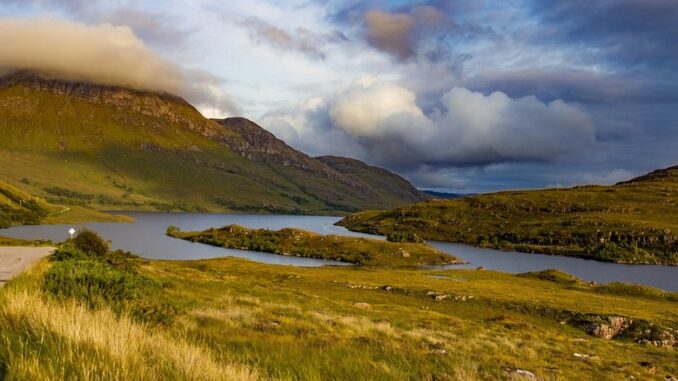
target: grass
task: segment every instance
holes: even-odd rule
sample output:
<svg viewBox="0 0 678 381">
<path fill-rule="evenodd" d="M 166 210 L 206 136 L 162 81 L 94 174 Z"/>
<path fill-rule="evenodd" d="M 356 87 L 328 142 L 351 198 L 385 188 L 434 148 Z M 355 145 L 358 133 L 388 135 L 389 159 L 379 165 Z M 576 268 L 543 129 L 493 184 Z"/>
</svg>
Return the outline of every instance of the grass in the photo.
<svg viewBox="0 0 678 381">
<path fill-rule="evenodd" d="M 588 186 L 565 189 L 554 189 L 530 191 L 509 191 L 450 200 L 434 200 L 384 211 L 365 211 L 348 216 L 339 223 L 354 231 L 385 235 L 400 232 L 414 233 L 424 239 L 464 243 L 498 249 L 572 256 L 621 263 L 678 265 L 678 168 L 671 167 L 631 181 L 613 186 Z"/>
<path fill-rule="evenodd" d="M 44 284 L 59 264 L 75 260 L 81 255 L 58 255 L 17 278 L 0 291 L 0 372 L 7 379 L 262 379 L 303 380 L 349 379 L 374 380 L 477 380 L 520 379 L 515 370 L 528 370 L 544 380 L 580 379 L 585 380 L 649 379 L 678 374 L 678 356 L 674 348 L 637 344 L 638 338 L 625 334 L 608 341 L 588 335 L 580 319 L 603 320 L 608 316 L 624 316 L 645 329 L 678 330 L 678 295 L 659 290 L 629 285 L 591 285 L 554 271 L 517 276 L 489 271 L 463 270 L 415 270 L 356 267 L 301 268 L 261 264 L 234 258 L 193 261 L 134 261 L 131 270 L 103 256 L 86 259 L 146 279 L 161 287 L 122 298 L 130 304 L 145 299 L 171 301 L 177 313 L 168 321 L 142 320 L 110 298 L 94 304 L 72 296 L 56 295 Z M 144 290 L 144 286 L 131 282 L 131 288 Z M 65 276 L 72 281 L 82 278 Z"/>
<path fill-rule="evenodd" d="M 12 247 L 35 246 L 51 246 L 53 243 L 47 240 L 26 240 L 13 238 L 5 237 L 0 236 L 0 247 Z"/>
<path fill-rule="evenodd" d="M 264 229 L 250 229 L 237 225 L 231 225 L 220 228 L 213 228 L 198 232 L 183 232 L 174 227 L 168 227 L 167 234 L 175 238 L 217 246 L 235 249 L 252 250 L 282 255 L 333 260 L 371 267 L 414 267 L 424 265 L 438 265 L 462 263 L 460 259 L 440 251 L 424 243 L 390 242 L 375 239 L 350 237 L 333 235 L 322 235 L 298 229 L 289 228 L 276 231 Z"/>
<path fill-rule="evenodd" d="M 74 301 L 58 302 L 44 295 L 30 284 L 44 268 L 44 262 L 41 267 L 17 279 L 0 292 L 0 378 L 8 380 L 147 380 L 170 379 L 201 380 L 257 380 L 256 374 L 246 367 L 217 361 L 211 353 L 205 349 L 157 330 L 151 330 L 127 317 L 118 315 L 107 309 L 92 310 Z"/>
</svg>

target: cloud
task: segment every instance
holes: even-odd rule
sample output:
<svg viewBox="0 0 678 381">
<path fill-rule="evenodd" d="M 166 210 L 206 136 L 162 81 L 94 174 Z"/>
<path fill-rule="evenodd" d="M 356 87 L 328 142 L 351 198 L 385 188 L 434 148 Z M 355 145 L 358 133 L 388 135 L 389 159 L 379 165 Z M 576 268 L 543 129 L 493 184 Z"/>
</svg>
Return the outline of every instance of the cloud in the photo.
<svg viewBox="0 0 678 381">
<path fill-rule="evenodd" d="M 463 88 L 455 87 L 444 94 L 439 101 L 443 108 L 426 114 L 418 107 L 416 94 L 396 83 L 366 78 L 339 92 L 326 102 L 326 106 L 316 110 L 315 118 L 308 118 L 305 111 L 298 109 L 277 115 L 278 120 L 284 119 L 288 129 L 295 130 L 295 141 L 317 137 L 318 127 L 312 124 L 318 120 L 324 120 L 324 129 L 339 130 L 354 140 L 352 144 L 362 147 L 355 152 L 373 162 L 393 168 L 408 170 L 421 166 L 444 167 L 484 166 L 495 163 L 518 162 L 545 162 L 554 160 L 563 155 L 591 147 L 596 141 L 594 128 L 589 114 L 560 100 L 545 103 L 533 96 L 512 99 L 501 91 L 486 95 Z M 317 112 L 327 112 L 326 116 L 319 117 Z M 278 125 L 278 131 L 286 129 Z"/>
<path fill-rule="evenodd" d="M 406 164 L 414 163 L 440 165 L 484 165 L 492 163 L 516 161 L 549 161 L 560 155 L 591 144 L 595 141 L 595 132 L 588 114 L 560 100 L 545 103 L 533 96 L 512 99 L 500 91 L 487 95 L 457 87 L 445 93 L 441 99 L 442 109 L 427 115 L 417 106 L 415 94 L 395 83 L 362 81 L 337 96 L 330 110 L 330 114 L 335 125 L 363 143 L 383 162 Z"/>
<path fill-rule="evenodd" d="M 187 38 L 192 33 L 190 29 L 178 27 L 178 23 L 166 14 L 158 13 L 138 8 L 126 6 L 117 2 L 98 0 L 4 0 L 10 3 L 18 4 L 23 6 L 30 5 L 46 10 L 61 10 L 81 21 L 89 23 L 110 23 L 114 25 L 126 25 L 132 28 L 136 35 L 140 36 L 145 41 L 152 44 L 170 48 L 183 47 L 188 43 Z"/>
<path fill-rule="evenodd" d="M 414 54 L 414 49 L 413 42 L 410 35 L 414 28 L 415 21 L 413 16 L 408 14 L 396 13 L 389 13 L 378 10 L 373 10 L 365 13 L 364 19 L 367 30 L 367 40 L 371 45 L 380 50 L 390 54 L 402 60 L 409 58 Z"/>
<path fill-rule="evenodd" d="M 290 32 L 273 25 L 257 17 L 250 17 L 239 23 L 249 30 L 251 39 L 257 43 L 266 43 L 277 49 L 284 51 L 297 51 L 312 57 L 324 59 L 326 54 L 325 50 L 328 44 L 336 44 L 347 40 L 346 36 L 342 33 L 337 31 L 327 33 L 315 32 L 305 28 L 297 28 Z"/>
<path fill-rule="evenodd" d="M 0 19 L 0 74 L 20 70 L 31 70 L 43 72 L 63 79 L 88 81 L 99 84 L 129 87 L 142 90 L 170 93 L 185 97 L 199 107 L 221 114 L 232 114 L 237 112 L 238 108 L 220 88 L 220 79 L 204 72 L 185 69 L 155 54 L 126 26 L 114 26 L 109 24 L 89 25 L 46 18 L 39 19 Z"/>
<path fill-rule="evenodd" d="M 547 3 L 533 0 L 531 2 L 532 11 L 539 19 L 546 32 L 534 37 L 549 42 L 579 46 L 587 46 L 589 51 L 599 53 L 595 57 L 609 61 L 622 69 L 635 69 L 644 70 L 650 68 L 666 70 L 672 73 L 678 60 L 678 53 L 675 48 L 675 42 L 678 35 L 678 3 L 673 0 L 604 0 L 591 2 L 564 0 L 555 0 Z"/>
<path fill-rule="evenodd" d="M 265 114 L 259 121 L 262 126 L 290 145 L 312 156 L 317 156 L 331 154 L 354 157 L 366 157 L 363 148 L 343 130 L 334 127 L 329 116 L 329 105 L 326 99 L 319 97 L 314 97 L 298 103 L 295 107 L 272 110 Z"/>
</svg>

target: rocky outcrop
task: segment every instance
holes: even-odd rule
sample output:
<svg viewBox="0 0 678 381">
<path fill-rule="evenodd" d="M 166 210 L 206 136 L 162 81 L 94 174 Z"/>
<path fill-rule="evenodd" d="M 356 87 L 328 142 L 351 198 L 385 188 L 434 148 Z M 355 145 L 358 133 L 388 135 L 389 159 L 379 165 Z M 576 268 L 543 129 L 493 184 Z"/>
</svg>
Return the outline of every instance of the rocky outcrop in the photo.
<svg viewBox="0 0 678 381">
<path fill-rule="evenodd" d="M 606 318 L 607 322 L 605 323 L 600 323 L 598 322 L 589 324 L 586 328 L 587 333 L 594 336 L 604 339 L 609 340 L 615 337 L 620 334 L 623 330 L 627 328 L 632 324 L 632 320 L 627 319 L 623 317 L 615 316 L 611 316 Z"/>
<path fill-rule="evenodd" d="M 666 328 L 645 320 L 633 320 L 626 317 L 618 316 L 608 316 L 590 315 L 585 317 L 580 316 L 571 321 L 575 325 L 582 326 L 588 334 L 602 339 L 608 340 L 620 338 L 634 341 L 640 344 L 652 345 L 662 347 L 674 347 L 678 343 L 675 332 L 670 328 Z"/>
</svg>

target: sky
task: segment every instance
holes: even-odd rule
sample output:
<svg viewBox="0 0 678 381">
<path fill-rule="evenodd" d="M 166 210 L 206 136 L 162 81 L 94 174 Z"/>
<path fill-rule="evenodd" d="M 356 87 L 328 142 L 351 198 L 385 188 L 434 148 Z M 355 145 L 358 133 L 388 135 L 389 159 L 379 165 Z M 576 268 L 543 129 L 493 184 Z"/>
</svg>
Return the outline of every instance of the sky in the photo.
<svg viewBox="0 0 678 381">
<path fill-rule="evenodd" d="M 188 99 L 207 117 L 243 116 L 252 119 L 294 147 L 314 156 L 331 154 L 353 157 L 397 172 L 421 188 L 460 193 L 488 192 L 503 189 L 555 187 L 583 184 L 611 184 L 659 168 L 678 163 L 678 0 L 480 0 L 470 1 L 442 0 L 345 1 L 323 0 L 165 0 L 161 1 L 101 0 L 0 0 L 0 73 L 21 69 L 52 71 L 66 77 L 178 94 Z"/>
</svg>

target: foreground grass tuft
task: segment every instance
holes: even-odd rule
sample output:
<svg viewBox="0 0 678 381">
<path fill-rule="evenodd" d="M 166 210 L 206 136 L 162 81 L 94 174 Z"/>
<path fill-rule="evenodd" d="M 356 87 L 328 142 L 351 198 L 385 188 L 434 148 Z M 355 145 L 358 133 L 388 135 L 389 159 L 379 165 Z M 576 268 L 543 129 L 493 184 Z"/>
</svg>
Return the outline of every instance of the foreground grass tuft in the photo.
<svg viewBox="0 0 678 381">
<path fill-rule="evenodd" d="M 0 344 L 0 378 L 11 380 L 155 380 L 174 379 L 197 380 L 257 380 L 255 372 L 241 366 L 218 363 L 210 353 L 204 349 L 158 332 L 153 332 L 124 316 L 120 316 L 107 309 L 92 310 L 74 301 L 64 303 L 52 301 L 35 292 L 20 290 L 11 290 L 0 295 L 0 325 L 2 329 Z"/>
</svg>

